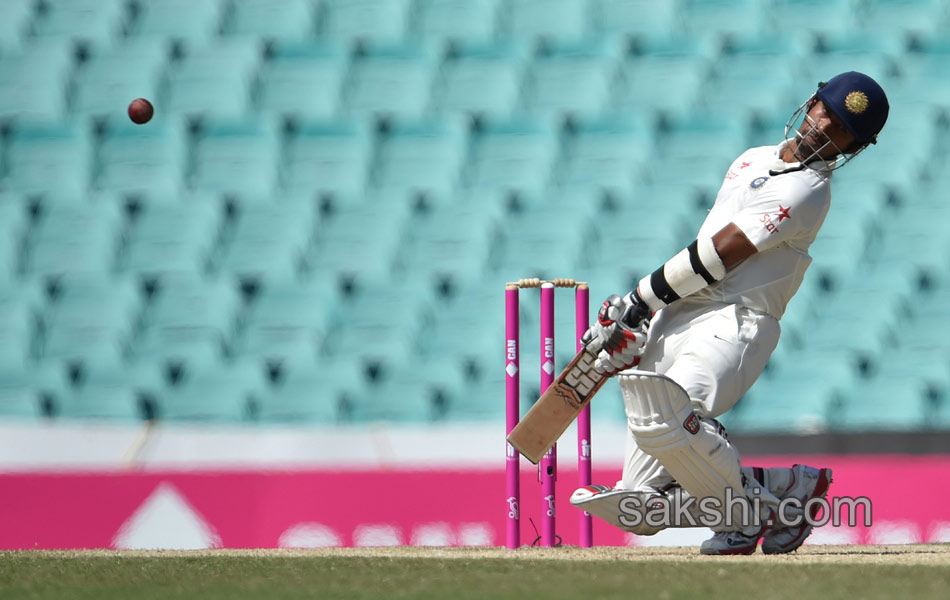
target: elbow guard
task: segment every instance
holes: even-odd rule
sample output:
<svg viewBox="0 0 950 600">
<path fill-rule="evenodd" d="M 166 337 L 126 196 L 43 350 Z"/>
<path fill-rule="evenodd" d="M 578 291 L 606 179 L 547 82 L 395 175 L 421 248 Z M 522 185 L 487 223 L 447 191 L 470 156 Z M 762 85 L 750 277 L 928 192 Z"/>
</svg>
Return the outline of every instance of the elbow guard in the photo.
<svg viewBox="0 0 950 600">
<path fill-rule="evenodd" d="M 713 283 L 722 279 L 726 273 L 726 269 L 710 237 L 703 237 L 696 240 L 650 275 L 642 279 L 638 286 L 639 297 L 655 312 L 676 300 L 694 293 Z"/>
</svg>

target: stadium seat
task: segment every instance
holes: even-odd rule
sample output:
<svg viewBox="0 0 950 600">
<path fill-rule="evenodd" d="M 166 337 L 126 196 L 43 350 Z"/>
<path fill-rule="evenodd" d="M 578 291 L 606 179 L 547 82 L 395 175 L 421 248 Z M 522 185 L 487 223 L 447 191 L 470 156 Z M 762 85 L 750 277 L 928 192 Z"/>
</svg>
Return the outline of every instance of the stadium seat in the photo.
<svg viewBox="0 0 950 600">
<path fill-rule="evenodd" d="M 252 302 L 241 311 L 232 351 L 238 355 L 270 359 L 276 357 L 284 358 L 292 357 L 296 352 L 313 357 L 326 337 L 330 322 L 330 315 L 337 311 L 338 290 L 322 282 L 311 282 L 301 283 L 290 280 L 269 282 L 262 287 Z"/>
<path fill-rule="evenodd" d="M 245 36 L 267 40 L 297 40 L 305 38 L 312 34 L 315 25 L 314 4 L 307 0 L 284 0 L 279 3 L 268 0 L 235 0 L 232 5 L 231 10 L 222 27 L 223 34 L 230 37 Z"/>
<path fill-rule="evenodd" d="M 490 119 L 472 133 L 472 148 L 468 165 L 467 184 L 471 186 L 499 189 L 538 190 L 546 186 L 552 175 L 551 169 L 558 150 L 555 126 L 548 121 L 535 118 Z"/>
<path fill-rule="evenodd" d="M 131 123 L 122 115 L 107 120 L 97 152 L 97 167 L 93 185 L 96 190 L 112 192 L 143 194 L 152 197 L 177 196 L 181 190 L 187 153 L 186 138 L 183 125 L 177 120 L 157 118 L 144 127 Z"/>
<path fill-rule="evenodd" d="M 190 182 L 195 190 L 254 195 L 268 195 L 277 185 L 277 156 L 279 142 L 275 124 L 262 119 L 220 120 L 215 119 L 206 123 L 199 134 L 194 146 L 194 171 Z"/>
<path fill-rule="evenodd" d="M 4 18 L 0 23 L 0 56 L 16 51 L 21 45 L 33 15 L 34 2 L 30 0 L 10 0 L 4 4 Z"/>
<path fill-rule="evenodd" d="M 325 119 L 333 117 L 339 111 L 342 83 L 348 59 L 345 47 L 339 43 L 306 41 L 308 42 L 283 42 L 275 44 L 260 70 L 257 93 L 257 106 L 265 114 L 274 114 L 301 119 Z"/>
<path fill-rule="evenodd" d="M 372 150 L 371 132 L 366 123 L 355 119 L 342 118 L 337 120 L 303 122 L 289 133 L 281 166 L 283 188 L 291 194 L 304 193 L 316 193 L 357 194 L 363 191 L 368 174 Z"/>
<path fill-rule="evenodd" d="M 636 182 L 642 179 L 641 172 L 651 155 L 653 147 L 653 134 L 651 123 L 641 116 L 614 114 L 609 114 L 591 118 L 580 118 L 572 120 L 566 130 L 564 150 L 557 172 L 558 183 L 562 185 L 591 185 L 624 192 L 632 190 Z"/>
<path fill-rule="evenodd" d="M 856 7 L 857 19 L 863 31 L 878 32 L 884 30 L 896 30 L 917 36 L 933 34 L 946 27 L 950 18 L 947 5 L 941 0 L 873 0 L 859 3 Z"/>
<path fill-rule="evenodd" d="M 747 33 L 750 29 L 760 31 L 768 24 L 767 10 L 770 3 L 762 0 L 687 0 L 677 9 L 681 10 L 684 31 L 698 34 L 711 33 L 723 37 Z"/>
<path fill-rule="evenodd" d="M 355 56 L 348 73 L 344 89 L 344 107 L 347 112 L 360 117 L 375 116 L 420 117 L 428 107 L 431 83 L 435 72 L 438 57 L 436 48 L 417 42 L 367 45 Z"/>
<path fill-rule="evenodd" d="M 173 421 L 186 421 L 208 423 L 241 423 L 251 420 L 251 408 L 265 387 L 264 367 L 253 361 L 246 364 L 240 363 L 190 370 L 186 371 L 177 385 L 166 387 L 158 398 L 157 412 L 159 419 Z"/>
<path fill-rule="evenodd" d="M 27 193 L 38 193 L 63 191 L 81 194 L 87 189 L 92 156 L 88 132 L 77 122 L 45 122 L 21 123 L 14 127 L 6 149 L 7 170 L 3 183 L 4 190 Z M 50 177 L 50 173 L 55 173 L 57 177 Z"/>
<path fill-rule="evenodd" d="M 39 13 L 32 26 L 32 35 L 41 40 L 63 38 L 70 40 L 87 48 L 97 49 L 110 47 L 124 23 L 124 13 L 125 3 L 118 0 L 51 0 L 43 3 L 44 9 Z"/>
<path fill-rule="evenodd" d="M 118 266 L 119 272 L 135 274 L 146 277 L 155 277 L 179 274 L 198 276 L 206 272 L 212 251 L 220 233 L 220 218 L 219 208 L 211 204 L 156 204 L 149 205 L 137 218 L 130 227 L 127 242 L 120 252 Z"/>
<path fill-rule="evenodd" d="M 0 119 L 6 120 L 12 118 L 38 120 L 53 120 L 65 113 L 67 76 L 71 65 L 72 55 L 68 46 L 61 41 L 49 41 L 45 43 L 36 43 L 23 48 L 18 52 L 5 53 L 0 58 Z"/>
<path fill-rule="evenodd" d="M 257 39 L 226 38 L 210 46 L 189 51 L 181 61 L 170 68 L 167 77 L 167 86 L 160 102 L 166 115 L 184 115 L 190 117 L 213 115 L 216 119 L 242 118 L 248 110 L 250 97 L 250 85 L 259 59 L 260 47 Z"/>
<path fill-rule="evenodd" d="M 400 40 L 405 36 L 409 15 L 409 0 L 324 0 L 323 5 L 323 18 L 322 33 L 328 37 L 346 42 L 391 42 Z"/>
<path fill-rule="evenodd" d="M 45 311 L 43 341 L 40 353 L 41 359 L 47 361 L 62 361 L 66 363 L 91 363 L 109 365 L 117 365 L 122 362 L 125 349 L 131 340 L 142 303 L 136 282 L 126 279 L 116 280 L 97 278 L 66 277 L 56 285 L 60 291 L 51 306 Z"/>
<path fill-rule="evenodd" d="M 411 29 L 413 34 L 421 39 L 444 42 L 475 41 L 486 41 L 494 37 L 498 0 L 420 0 L 416 4 L 411 21 Z"/>
<path fill-rule="evenodd" d="M 615 40 L 601 38 L 576 42 L 547 43 L 542 45 L 537 56 L 528 68 L 525 79 L 525 105 L 527 110 L 535 114 L 566 114 L 595 115 L 601 112 L 608 103 L 610 88 L 621 51 L 620 44 Z"/>
<path fill-rule="evenodd" d="M 24 251 L 23 269 L 26 274 L 41 277 L 54 276 L 68 273 L 107 274 L 113 269 L 122 226 L 122 216 L 117 207 L 113 205 L 102 204 L 86 206 L 51 206 L 29 233 Z"/>
<path fill-rule="evenodd" d="M 247 206 L 240 209 L 235 225 L 227 234 L 227 239 L 214 266 L 215 272 L 232 276 L 242 280 L 261 282 L 266 280 L 294 277 L 298 271 L 303 254 L 309 243 L 314 229 L 314 217 L 312 204 L 305 202 L 284 202 L 279 205 L 253 207 Z"/>
<path fill-rule="evenodd" d="M 880 377 L 858 382 L 848 389 L 843 403 L 840 425 L 843 431 L 915 431 L 927 426 L 931 415 L 931 406 L 934 401 L 930 394 L 934 393 L 925 381 L 913 376 L 892 374 L 889 378 Z"/>
<path fill-rule="evenodd" d="M 733 113 L 725 114 L 716 112 L 700 111 L 686 117 L 671 119 L 668 127 L 659 134 L 657 146 L 659 160 L 650 173 L 651 181 L 658 183 L 677 180 L 701 184 L 712 182 L 721 182 L 730 164 L 745 148 L 745 128 L 742 119 Z"/>
<path fill-rule="evenodd" d="M 0 367 L 10 371 L 24 368 L 33 357 L 40 323 L 39 318 L 43 298 L 39 292 L 39 286 L 30 286 L 11 284 L 0 287 L 0 341 Z"/>
<path fill-rule="evenodd" d="M 667 36 L 682 29 L 682 14 L 678 10 L 677 4 L 668 2 L 658 3 L 648 0 L 591 0 L 590 9 L 592 16 L 592 24 L 595 31 L 611 34 L 624 34 L 638 36 L 646 34 L 651 35 Z"/>
<path fill-rule="evenodd" d="M 548 214 L 540 210 L 530 212 L 506 223 L 502 231 L 504 240 L 500 248 L 498 264 L 493 265 L 493 271 L 511 281 L 526 277 L 539 277 L 543 279 L 551 279 L 575 272 L 584 257 L 585 242 L 592 234 L 592 225 L 589 220 L 576 218 L 573 214 L 558 213 Z"/>
<path fill-rule="evenodd" d="M 817 47 L 806 66 L 813 77 L 823 82 L 839 73 L 850 71 L 858 71 L 869 75 L 881 84 L 886 91 L 899 72 L 898 64 L 902 60 L 903 50 L 903 41 L 898 33 L 889 33 L 891 30 L 883 30 L 873 35 L 835 30 L 824 32 Z"/>
<path fill-rule="evenodd" d="M 409 203 L 405 200 L 406 194 L 378 193 L 375 202 L 370 201 L 341 210 L 322 220 L 316 233 L 314 243 L 306 255 L 306 271 L 319 278 L 324 277 L 334 280 L 370 280 L 380 277 L 387 279 L 392 271 L 396 251 L 408 219 Z"/>
<path fill-rule="evenodd" d="M 0 417 L 33 420 L 51 416 L 55 411 L 56 403 L 69 392 L 63 369 L 56 366 L 28 364 L 11 367 L 6 365 L 0 366 Z"/>
<path fill-rule="evenodd" d="M 852 2 L 848 0 L 832 0 L 828 1 L 812 0 L 775 0 L 769 7 L 765 14 L 771 18 L 764 28 L 773 31 L 793 31 L 806 33 L 814 35 L 833 34 L 846 30 L 857 25 L 856 17 L 852 10 Z M 815 15 L 820 12 L 822 18 L 816 20 Z"/>
<path fill-rule="evenodd" d="M 433 193 L 448 193 L 458 185 L 459 175 L 467 150 L 465 126 L 461 121 L 448 119 L 427 118 L 419 120 L 396 120 L 381 137 L 377 145 L 377 157 L 373 181 L 376 186 L 389 189 Z"/>
<path fill-rule="evenodd" d="M 536 39 L 578 39 L 586 33 L 588 20 L 586 11 L 587 3 L 576 0 L 501 0 L 499 11 L 499 31 L 505 35 L 532 41 Z"/>
<path fill-rule="evenodd" d="M 635 225 L 644 213 L 645 207 L 633 205 L 626 206 L 610 214 L 609 218 L 599 218 L 593 220 L 596 232 L 595 238 L 597 246 L 587 249 L 592 262 L 597 262 L 598 252 L 616 252 L 621 256 L 626 257 L 623 266 L 628 271 L 635 271 L 645 276 L 664 263 L 684 246 L 678 242 L 688 236 L 682 214 L 675 210 L 665 209 L 658 201 L 658 206 L 649 208 L 651 214 L 649 227 L 639 227 Z"/>
<path fill-rule="evenodd" d="M 520 97 L 522 76 L 531 48 L 521 40 L 508 40 L 492 42 L 461 42 L 451 46 L 434 84 L 432 104 L 435 111 L 451 114 L 458 113 L 481 114 L 493 117 L 506 117 L 513 113 Z"/>
<path fill-rule="evenodd" d="M 78 68 L 74 76 L 71 106 L 74 113 L 83 116 L 92 115 L 96 116 L 125 115 L 127 104 L 134 98 L 156 98 L 160 76 L 166 60 L 166 49 L 164 44 L 152 39 L 132 39 L 108 49 L 96 52 Z"/>
<path fill-rule="evenodd" d="M 393 422 L 429 422 L 434 420 L 440 415 L 440 407 L 446 403 L 449 393 L 444 386 L 427 378 L 425 371 L 416 371 L 407 365 L 395 373 L 393 377 L 374 385 L 369 385 L 345 397 L 342 412 L 344 420 L 361 423 L 370 423 L 378 421 Z"/>
<path fill-rule="evenodd" d="M 240 298 L 234 286 L 228 282 L 216 280 L 190 279 L 182 277 L 162 281 L 152 300 L 143 312 L 141 328 L 132 345 L 132 353 L 136 360 L 155 358 L 165 360 L 175 355 L 180 347 L 183 354 L 189 356 L 194 352 L 199 355 L 205 351 L 199 348 L 221 349 L 225 348 L 232 334 L 240 305 Z"/>
<path fill-rule="evenodd" d="M 713 55 L 708 38 L 701 36 L 660 38 L 653 36 L 640 40 L 635 47 L 634 53 L 627 57 L 621 65 L 613 92 L 613 105 L 617 111 L 651 116 L 664 114 L 676 117 L 691 114 L 695 111 L 702 95 L 701 91 L 709 78 Z"/>
<path fill-rule="evenodd" d="M 341 412 L 346 399 L 363 386 L 361 366 L 348 359 L 333 361 L 324 359 L 318 362 L 307 362 L 297 361 L 285 368 L 279 381 L 265 390 L 257 400 L 255 413 L 256 419 L 263 423 L 292 423 L 299 424 L 322 423 L 337 423 L 341 418 Z"/>
<path fill-rule="evenodd" d="M 218 32 L 226 3 L 216 0 L 145 0 L 137 4 L 138 8 L 137 14 L 129 26 L 129 37 L 148 37 L 182 44 L 189 48 L 197 48 L 212 43 Z"/>
</svg>

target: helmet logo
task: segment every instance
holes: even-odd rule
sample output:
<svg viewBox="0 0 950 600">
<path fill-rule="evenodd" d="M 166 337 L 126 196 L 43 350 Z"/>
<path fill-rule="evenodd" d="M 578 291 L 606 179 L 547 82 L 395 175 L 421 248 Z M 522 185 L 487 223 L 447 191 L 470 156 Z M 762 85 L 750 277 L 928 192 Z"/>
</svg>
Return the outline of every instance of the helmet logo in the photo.
<svg viewBox="0 0 950 600">
<path fill-rule="evenodd" d="M 867 96 L 864 92 L 858 91 L 851 91 L 845 98 L 844 103 L 846 108 L 850 113 L 857 114 L 863 113 L 868 107 L 869 101 Z"/>
</svg>

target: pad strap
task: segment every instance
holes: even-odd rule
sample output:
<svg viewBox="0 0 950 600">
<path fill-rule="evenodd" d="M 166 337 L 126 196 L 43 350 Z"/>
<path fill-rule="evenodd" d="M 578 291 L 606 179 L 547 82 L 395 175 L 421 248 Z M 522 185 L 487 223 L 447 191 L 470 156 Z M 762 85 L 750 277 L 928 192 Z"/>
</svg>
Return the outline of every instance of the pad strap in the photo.
<svg viewBox="0 0 950 600">
<path fill-rule="evenodd" d="M 701 237 L 677 254 L 649 276 L 643 278 L 639 283 L 637 290 L 640 297 L 653 311 L 659 310 L 676 300 L 694 293 L 723 278 L 726 273 L 726 269 L 710 237 Z"/>
</svg>

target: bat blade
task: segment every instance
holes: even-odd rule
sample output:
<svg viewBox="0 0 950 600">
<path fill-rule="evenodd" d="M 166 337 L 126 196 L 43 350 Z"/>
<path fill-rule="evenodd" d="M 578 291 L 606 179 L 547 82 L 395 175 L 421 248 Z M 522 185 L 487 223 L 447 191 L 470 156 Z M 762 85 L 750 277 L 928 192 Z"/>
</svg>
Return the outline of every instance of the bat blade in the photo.
<svg viewBox="0 0 950 600">
<path fill-rule="evenodd" d="M 506 438 L 510 444 L 533 463 L 537 464 L 546 452 L 550 449 L 608 379 L 594 369 L 595 355 L 583 348 L 565 368 L 520 421 Z"/>
</svg>

